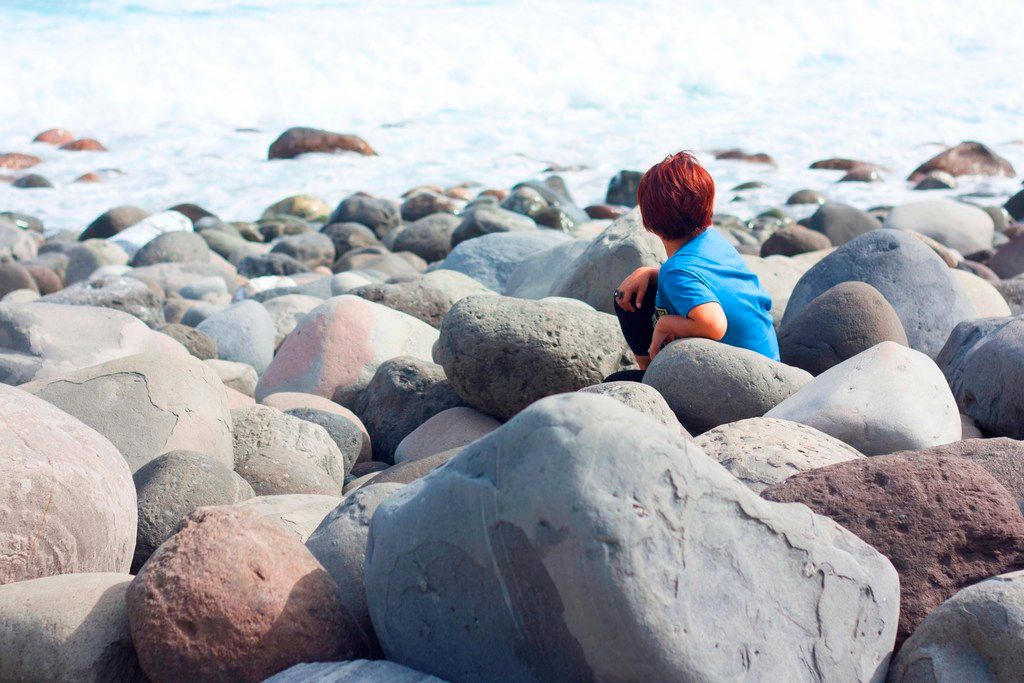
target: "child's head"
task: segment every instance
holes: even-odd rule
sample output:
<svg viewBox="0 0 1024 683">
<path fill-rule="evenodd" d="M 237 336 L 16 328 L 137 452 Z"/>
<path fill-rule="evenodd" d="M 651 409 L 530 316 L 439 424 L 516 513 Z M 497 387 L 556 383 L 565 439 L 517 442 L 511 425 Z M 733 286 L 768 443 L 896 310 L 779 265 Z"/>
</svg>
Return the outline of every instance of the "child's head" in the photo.
<svg viewBox="0 0 1024 683">
<path fill-rule="evenodd" d="M 668 241 L 688 240 L 701 234 L 712 222 L 715 188 L 713 179 L 691 153 L 681 152 L 669 156 L 663 161 L 650 168 L 643 176 L 638 187 L 638 201 L 644 226 L 649 231 Z"/>
</svg>

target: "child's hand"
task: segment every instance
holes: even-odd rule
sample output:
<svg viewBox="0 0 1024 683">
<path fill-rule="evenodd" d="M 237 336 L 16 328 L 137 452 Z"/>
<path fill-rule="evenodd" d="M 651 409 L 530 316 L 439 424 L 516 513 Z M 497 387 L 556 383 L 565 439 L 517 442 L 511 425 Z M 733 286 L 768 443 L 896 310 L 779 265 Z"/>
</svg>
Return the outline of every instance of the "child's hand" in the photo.
<svg viewBox="0 0 1024 683">
<path fill-rule="evenodd" d="M 649 349 L 649 356 L 653 360 L 665 344 L 675 341 L 679 337 L 674 329 L 676 321 L 669 320 L 672 318 L 685 319 L 681 316 L 673 316 L 665 315 L 660 318 L 656 324 L 653 333 L 651 345 Z"/>
<path fill-rule="evenodd" d="M 658 269 L 654 267 L 640 267 L 634 271 L 620 284 L 616 293 L 616 301 L 619 307 L 627 311 L 633 312 L 642 306 L 644 297 L 652 282 L 656 281 Z M 636 298 L 634 307 L 633 298 L 634 294 Z"/>
</svg>

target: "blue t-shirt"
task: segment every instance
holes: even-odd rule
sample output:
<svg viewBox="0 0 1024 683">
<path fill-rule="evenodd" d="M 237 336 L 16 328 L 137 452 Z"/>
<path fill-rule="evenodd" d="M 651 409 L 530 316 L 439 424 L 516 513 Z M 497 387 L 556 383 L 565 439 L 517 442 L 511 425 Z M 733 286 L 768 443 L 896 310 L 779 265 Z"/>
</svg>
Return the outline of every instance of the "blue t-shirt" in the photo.
<svg viewBox="0 0 1024 683">
<path fill-rule="evenodd" d="M 775 360 L 779 359 L 778 343 L 770 312 L 772 304 L 770 297 L 760 284 L 756 275 L 748 268 L 735 248 L 715 228 L 708 228 L 705 232 L 685 244 L 662 265 L 659 271 L 656 305 L 658 316 L 667 314 L 686 316 L 694 307 L 711 302 L 720 303 L 729 324 L 722 343 L 753 350 Z"/>
</svg>

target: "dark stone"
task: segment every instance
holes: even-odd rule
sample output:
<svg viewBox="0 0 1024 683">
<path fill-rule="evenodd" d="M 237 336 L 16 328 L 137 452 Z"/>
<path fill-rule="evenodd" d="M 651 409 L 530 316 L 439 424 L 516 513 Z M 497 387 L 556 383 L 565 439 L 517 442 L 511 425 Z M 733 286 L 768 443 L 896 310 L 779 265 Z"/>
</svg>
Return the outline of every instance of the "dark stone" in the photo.
<svg viewBox="0 0 1024 683">
<path fill-rule="evenodd" d="M 400 208 L 400 213 L 403 220 L 407 222 L 413 222 L 434 214 L 453 214 L 457 213 L 460 203 L 445 195 L 429 191 L 421 191 L 413 194 L 404 200 Z"/>
<path fill-rule="evenodd" d="M 879 456 L 848 461 L 794 475 L 763 490 L 762 496 L 771 501 L 803 503 L 819 514 L 827 515 L 890 558 L 900 577 L 900 613 L 897 647 L 905 640 L 930 611 L 962 588 L 989 577 L 1024 567 L 1024 519 L 1014 497 L 979 464 L 957 457 L 915 454 Z"/>
<path fill-rule="evenodd" d="M 182 203 L 171 207 L 169 210 L 176 211 L 183 214 L 191 220 L 194 225 L 204 218 L 217 218 L 215 215 L 202 207 L 192 203 Z"/>
<path fill-rule="evenodd" d="M 896 312 L 886 299 L 873 286 L 857 281 L 847 281 L 833 286 L 814 299 L 796 315 L 786 321 L 781 327 L 778 338 L 781 358 L 784 363 L 804 369 L 814 375 L 819 375 L 834 366 L 884 341 L 892 341 L 908 346 L 907 336 Z"/>
<path fill-rule="evenodd" d="M 201 360 L 216 359 L 218 355 L 216 343 L 210 336 L 195 328 L 175 322 L 167 324 L 159 328 L 159 331 L 171 337 L 180 343 L 195 357 Z M 165 316 L 167 312 L 167 306 L 172 304 L 173 300 L 164 305 Z"/>
<path fill-rule="evenodd" d="M 54 186 L 50 180 L 43 176 L 38 174 L 28 174 L 18 178 L 10 184 L 13 187 L 23 189 L 53 188 Z"/>
<path fill-rule="evenodd" d="M 825 235 L 829 238 L 833 245 L 840 246 L 868 232 L 881 228 L 881 223 L 869 214 L 854 207 L 839 203 L 831 202 L 826 202 L 809 218 L 808 227 Z"/>
<path fill-rule="evenodd" d="M 268 150 L 268 159 L 291 159 L 302 154 L 314 152 L 325 153 L 353 152 L 367 156 L 375 156 L 376 152 L 367 142 L 358 136 L 336 133 L 324 130 L 305 127 L 292 127 L 283 132 L 271 145 Z"/>
<path fill-rule="evenodd" d="M 444 259 L 452 249 L 452 233 L 460 222 L 459 218 L 448 213 L 436 213 L 404 225 L 401 230 L 392 231 L 388 236 L 390 249 L 397 252 L 405 251 L 413 253 L 430 263 Z"/>
<path fill-rule="evenodd" d="M 22 265 L 28 270 L 36 284 L 41 295 L 47 295 L 58 291 L 64 287 L 64 283 L 60 276 L 52 269 L 46 266 L 33 263 L 23 263 Z"/>
<path fill-rule="evenodd" d="M 591 219 L 598 220 L 614 220 L 627 213 L 628 207 L 605 204 L 599 204 L 586 207 L 585 212 Z"/>
<path fill-rule="evenodd" d="M 393 463 L 395 449 L 401 440 L 431 417 L 447 409 L 466 405 L 446 378 L 442 367 L 410 356 L 401 356 L 382 363 L 357 401 L 355 412 L 363 422 L 371 438 L 374 460 Z"/>
<path fill-rule="evenodd" d="M 79 236 L 79 241 L 96 238 L 108 238 L 148 217 L 148 213 L 139 208 L 132 206 L 119 206 L 111 209 L 94 219 Z"/>
<path fill-rule="evenodd" d="M 1016 175 L 1011 164 L 985 145 L 974 141 L 965 141 L 940 153 L 917 167 L 907 179 L 911 182 L 918 182 L 930 172 L 936 170 L 945 171 L 953 176 L 974 175 L 1002 176 L 1011 177 Z"/>
<path fill-rule="evenodd" d="M 536 223 L 530 217 L 506 209 L 500 208 L 481 207 L 471 211 L 464 212 L 462 220 L 452 233 L 452 247 L 456 246 L 462 242 L 485 235 L 495 233 L 529 231 L 538 229 Z"/>
<path fill-rule="evenodd" d="M 832 244 L 828 237 L 822 233 L 799 225 L 794 224 L 777 229 L 761 246 L 761 257 L 774 255 L 793 256 L 798 254 L 830 248 Z"/>
<path fill-rule="evenodd" d="M 986 265 L 993 271 L 1002 278 L 1007 279 L 1013 278 L 1024 273 L 1024 234 L 1011 239 L 1010 241 L 999 248 Z"/>
<path fill-rule="evenodd" d="M 395 202 L 387 199 L 373 197 L 364 193 L 356 193 L 344 199 L 334 210 L 328 220 L 327 224 L 338 223 L 359 223 L 371 229 L 378 238 L 382 238 L 402 222 L 399 205 Z"/>
<path fill-rule="evenodd" d="M 873 167 L 883 171 L 885 169 L 878 165 L 863 161 L 845 158 L 829 158 L 831 159 L 820 160 L 813 163 L 808 167 L 812 169 L 831 170 L 837 170 L 848 171 L 856 167 L 863 166 Z"/>
<path fill-rule="evenodd" d="M 306 267 L 311 269 L 321 266 L 329 267 L 334 263 L 336 253 L 334 243 L 330 237 L 321 233 L 310 232 L 308 233 L 284 236 L 280 238 L 271 250 L 272 254 L 276 253 L 285 254 L 297 260 Z"/>
<path fill-rule="evenodd" d="M 731 149 L 716 152 L 714 156 L 716 160 L 733 160 L 754 163 L 764 164 L 772 166 L 776 165 L 774 159 L 769 155 L 765 153 L 748 153 L 739 149 Z"/>
<path fill-rule="evenodd" d="M 786 204 L 789 205 L 824 204 L 827 200 L 823 194 L 815 190 L 805 189 L 794 193 L 787 199 Z"/>
<path fill-rule="evenodd" d="M 262 218 L 255 224 L 262 238 L 260 241 L 269 242 L 285 235 L 294 235 L 313 232 L 312 226 L 300 217 L 287 215 L 275 215 Z"/>
<path fill-rule="evenodd" d="M 283 253 L 273 253 L 260 255 L 247 256 L 238 264 L 238 274 L 248 278 L 272 275 L 279 276 L 285 276 L 305 272 L 310 272 L 308 268 L 294 258 Z"/>
<path fill-rule="evenodd" d="M 1024 221 L 1024 190 L 1021 191 L 1012 196 L 1003 206 L 1013 219 L 1019 221 Z"/>
<path fill-rule="evenodd" d="M 334 245 L 337 259 L 353 249 L 382 246 L 380 241 L 370 228 L 360 223 L 330 223 L 322 228 L 320 232 L 329 237 Z"/>
<path fill-rule="evenodd" d="M 911 233 L 897 230 L 874 230 L 844 244 L 815 265 L 800 278 L 791 295 L 782 322 L 782 327 L 795 318 L 816 297 L 839 283 L 856 280 L 872 285 L 885 297 L 899 316 L 911 347 L 933 357 L 938 353 L 949 334 L 958 323 L 976 317 L 976 311 L 945 263 L 936 253 Z"/>
</svg>

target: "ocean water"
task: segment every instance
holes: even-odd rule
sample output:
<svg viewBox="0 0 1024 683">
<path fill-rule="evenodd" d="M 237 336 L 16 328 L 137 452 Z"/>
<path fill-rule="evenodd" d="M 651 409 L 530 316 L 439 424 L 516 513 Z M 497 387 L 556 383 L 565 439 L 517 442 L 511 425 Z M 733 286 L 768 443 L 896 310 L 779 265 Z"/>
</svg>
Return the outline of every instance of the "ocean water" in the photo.
<svg viewBox="0 0 1024 683">
<path fill-rule="evenodd" d="M 719 209 L 747 216 L 784 200 L 793 190 L 810 186 L 835 199 L 866 207 L 918 198 L 903 179 L 913 167 L 940 149 L 936 144 L 981 139 L 1024 171 L 1024 33 L 1018 2 L 934 0 L 862 1 L 841 6 L 807 0 L 725 2 L 610 0 L 445 0 L 357 2 L 306 0 L 0 0 L 0 151 L 22 151 L 44 157 L 35 169 L 58 185 L 52 190 L 19 190 L 0 183 L 0 209 L 33 213 L 53 229 L 79 229 L 108 207 L 130 202 L 154 211 L 182 201 L 194 201 L 228 219 L 253 219 L 271 202 L 294 193 L 313 192 L 333 203 L 356 189 L 392 197 L 417 184 L 472 181 L 499 187 L 539 175 L 550 163 L 586 168 L 562 174 L 581 205 L 602 201 L 608 178 L 622 168 L 644 169 L 670 152 L 685 148 L 701 152 L 719 183 Z M 313 155 L 290 161 L 266 162 L 266 149 L 283 128 L 309 125 L 362 135 L 381 153 L 377 158 Z M 893 172 L 882 184 L 836 184 L 839 172 L 809 171 L 807 163 L 826 156 L 849 156 L 886 164 Z M 30 141 L 38 131 L 56 126 L 103 141 L 110 153 L 66 153 Z M 709 151 L 724 146 L 767 152 L 779 162 L 776 169 L 712 160 Z M 993 204 L 1020 187 L 1020 179 L 968 179 L 953 193 L 986 192 Z M 729 187 L 746 180 L 762 180 L 770 186 L 733 203 Z M 73 184 L 77 175 L 99 169 L 119 169 L 101 184 Z"/>
</svg>

